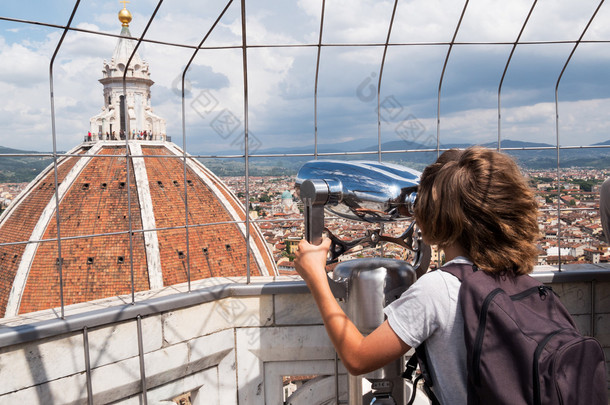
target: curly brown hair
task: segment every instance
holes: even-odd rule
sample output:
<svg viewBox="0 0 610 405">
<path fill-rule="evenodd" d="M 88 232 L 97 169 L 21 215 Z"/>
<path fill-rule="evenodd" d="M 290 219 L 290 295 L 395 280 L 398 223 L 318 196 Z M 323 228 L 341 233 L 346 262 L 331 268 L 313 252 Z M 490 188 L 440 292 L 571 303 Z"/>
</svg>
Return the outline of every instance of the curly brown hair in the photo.
<svg viewBox="0 0 610 405">
<path fill-rule="evenodd" d="M 499 152 L 481 147 L 471 147 L 464 150 L 451 149 L 443 153 L 436 162 L 425 169 L 421 177 L 414 214 L 426 242 L 443 248 L 458 242 L 471 259 L 481 270 L 496 274 L 517 275 L 531 273 L 538 254 L 536 243 L 539 237 L 539 230 L 537 221 L 538 209 L 533 193 L 515 162 L 508 156 Z"/>
</svg>

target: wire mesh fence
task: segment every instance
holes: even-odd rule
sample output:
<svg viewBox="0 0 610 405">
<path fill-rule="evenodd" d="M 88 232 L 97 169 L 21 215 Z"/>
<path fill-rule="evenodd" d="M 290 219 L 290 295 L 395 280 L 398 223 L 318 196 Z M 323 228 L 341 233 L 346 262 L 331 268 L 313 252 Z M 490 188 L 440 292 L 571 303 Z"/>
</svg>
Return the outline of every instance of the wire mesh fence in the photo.
<svg viewBox="0 0 610 405">
<path fill-rule="evenodd" d="M 609 13 L 601 1 L 552 4 L 523 1 L 500 4 L 491 1 L 387 2 L 328 3 L 324 0 L 290 3 L 275 1 L 180 2 L 169 0 L 112 3 L 79 0 L 52 7 L 42 2 L 40 8 L 10 7 L 0 11 L 0 26 L 3 30 L 2 87 L 7 103 L 2 111 L 8 124 L 2 133 L 2 144 L 15 149 L 0 154 L 9 166 L 12 158 L 50 159 L 52 166 L 53 236 L 32 235 L 0 241 L 1 249 L 54 244 L 62 318 L 64 303 L 64 255 L 73 241 L 121 237 L 129 253 L 124 260 L 129 269 L 129 289 L 134 303 L 140 256 L 134 253 L 134 240 L 146 234 L 175 230 L 185 233 L 185 274 L 190 290 L 193 235 L 196 229 L 221 225 L 227 221 L 193 222 L 188 204 L 193 198 L 188 186 L 188 159 L 196 159 L 244 179 L 234 191 L 243 205 L 243 220 L 229 222 L 242 225 L 246 249 L 247 284 L 251 282 L 251 225 L 277 228 L 303 220 L 297 210 L 285 216 L 250 217 L 260 195 L 271 188 L 252 182 L 266 168 L 273 167 L 286 176 L 294 175 L 299 165 L 309 159 L 362 159 L 398 162 L 421 170 L 447 148 L 480 144 L 512 154 L 528 172 L 539 195 L 546 262 L 560 265 L 576 258 L 570 250 L 595 250 L 604 242 L 600 234 L 597 201 L 599 183 L 609 175 L 606 133 L 608 98 Z M 99 108 L 101 90 L 97 83 L 101 61 L 110 57 L 116 42 L 126 38 L 117 33 L 116 13 L 122 7 L 133 12 L 131 48 L 122 76 L 123 97 L 128 95 L 129 72 L 137 54 L 145 51 L 153 77 L 158 77 L 150 102 L 168 123 L 165 141 L 174 140 L 182 149 L 179 155 L 133 154 L 129 142 L 141 141 L 127 122 L 114 124 L 128 135 L 114 141 L 100 137 L 87 121 Z M 88 130 L 84 145 L 108 142 L 123 147 L 127 216 L 122 228 L 74 233 L 63 229 L 61 163 L 83 155 L 72 151 Z M 133 183 L 134 159 L 178 159 L 182 165 L 180 176 L 184 219 L 173 225 L 146 227 L 141 220 Z M 100 153 L 88 155 L 91 161 L 116 159 L 116 154 Z M 122 102 L 123 117 L 130 117 L 127 102 Z"/>
</svg>

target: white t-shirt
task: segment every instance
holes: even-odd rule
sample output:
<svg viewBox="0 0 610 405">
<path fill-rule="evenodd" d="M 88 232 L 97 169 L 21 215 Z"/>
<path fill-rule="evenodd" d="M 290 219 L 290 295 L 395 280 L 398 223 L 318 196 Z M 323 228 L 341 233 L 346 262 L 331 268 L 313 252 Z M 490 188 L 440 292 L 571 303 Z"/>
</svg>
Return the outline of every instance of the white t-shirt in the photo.
<svg viewBox="0 0 610 405">
<path fill-rule="evenodd" d="M 466 350 L 463 331 L 464 321 L 458 299 L 460 282 L 455 276 L 443 271 L 433 271 L 424 275 L 405 291 L 402 296 L 387 306 L 384 310 L 391 328 L 406 344 L 415 348 L 425 341 L 430 372 L 434 385 L 433 390 L 442 405 L 465 405 L 467 401 L 467 381 Z M 465 258 L 459 257 L 448 263 L 472 263 Z"/>
</svg>

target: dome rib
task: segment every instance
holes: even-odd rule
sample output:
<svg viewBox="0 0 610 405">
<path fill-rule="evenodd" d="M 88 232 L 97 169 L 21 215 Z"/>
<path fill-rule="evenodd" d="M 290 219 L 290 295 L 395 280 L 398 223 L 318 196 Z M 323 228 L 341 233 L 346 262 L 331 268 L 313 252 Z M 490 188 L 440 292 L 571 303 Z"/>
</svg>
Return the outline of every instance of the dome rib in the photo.
<svg viewBox="0 0 610 405">
<path fill-rule="evenodd" d="M 207 185 L 214 194 L 223 204 L 234 220 L 241 221 L 237 224 L 244 238 L 246 237 L 246 227 L 243 221 L 245 221 L 245 214 L 243 208 L 231 201 L 229 190 L 220 191 L 221 181 L 201 164 L 192 158 L 187 158 L 187 166 L 196 173 L 199 178 Z M 267 264 L 264 260 L 258 245 L 256 242 L 256 237 L 264 238 L 255 227 L 251 226 L 250 231 L 252 234 L 249 241 L 251 250 L 261 274 L 265 277 L 269 275 Z M 171 144 L 167 147 L 177 155 L 182 155 L 183 151 L 174 144 Z M 275 269 L 274 264 L 268 268 Z M 212 180 L 213 179 L 217 180 L 217 182 Z"/>
<path fill-rule="evenodd" d="M 160 251 L 164 273 L 164 284 L 169 285 L 187 281 L 187 275 L 190 269 L 191 279 L 222 276 L 246 276 L 246 251 L 245 239 L 239 228 L 239 223 L 229 223 L 240 220 L 232 214 L 228 202 L 224 198 L 220 198 L 209 185 L 209 180 L 190 165 L 191 159 L 187 159 L 188 221 L 190 226 L 188 234 L 189 244 L 187 245 L 187 232 L 182 227 L 186 224 L 184 192 L 183 162 L 176 146 L 168 143 L 163 147 L 143 146 L 143 154 L 151 157 L 145 158 L 151 186 L 151 191 L 159 235 Z M 258 275 L 260 272 L 252 252 L 250 253 L 253 274 Z M 173 271 L 167 272 L 168 267 Z"/>
<path fill-rule="evenodd" d="M 146 166 L 145 161 L 143 157 L 133 157 L 132 159 L 140 204 L 142 225 L 143 229 L 156 229 L 156 223 Z M 151 231 L 143 232 L 144 236 L 150 288 L 155 289 L 163 287 L 163 276 L 157 231 Z M 143 154 L 140 144 L 131 141 L 129 144 L 131 154 L 137 156 L 142 156 Z"/>
<path fill-rule="evenodd" d="M 13 281 L 7 303 L 5 313 L 5 317 L 14 316 L 18 314 L 28 277 L 34 258 L 39 246 L 38 242 L 26 245 L 26 246 L 21 260 Z M 56 209 L 56 202 L 52 197 L 39 217 L 38 221 L 31 234 L 29 240 L 41 240 L 55 213 Z M 67 192 L 80 173 L 89 162 L 91 158 L 77 158 L 78 159 L 58 188 L 58 196 L 60 203 Z M 101 148 L 102 144 L 96 144 L 84 154 L 87 155 L 95 155 Z"/>
<path fill-rule="evenodd" d="M 112 57 L 114 61 L 117 66 L 121 64 L 125 65 L 129 59 L 135 48 L 135 44 L 136 40 L 132 37 L 128 27 L 123 27 L 121 31 L 120 37 L 117 43 Z M 137 51 L 131 61 L 129 68 L 132 69 L 137 64 L 142 65 L 143 61 Z"/>
</svg>

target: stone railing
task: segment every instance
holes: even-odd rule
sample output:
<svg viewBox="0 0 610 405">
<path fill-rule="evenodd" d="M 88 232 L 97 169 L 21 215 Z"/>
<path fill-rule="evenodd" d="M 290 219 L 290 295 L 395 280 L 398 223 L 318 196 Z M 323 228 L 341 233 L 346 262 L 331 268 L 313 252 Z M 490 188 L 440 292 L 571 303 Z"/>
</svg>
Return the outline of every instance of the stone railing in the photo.
<svg viewBox="0 0 610 405">
<path fill-rule="evenodd" d="M 57 319 L 57 311 L 45 311 L 3 320 L 0 332 L 0 403 L 59 404 L 93 403 L 148 404 L 166 403 L 183 394 L 190 394 L 192 404 L 281 404 L 287 394 L 286 376 L 304 376 L 310 382 L 300 386 L 299 377 L 289 386 L 298 388 L 290 398 L 290 404 L 334 403 L 337 395 L 342 403 L 346 403 L 346 373 L 336 358 L 313 301 L 304 283 L 295 277 L 267 278 L 255 277 L 249 285 L 240 279 L 209 279 L 192 283 L 192 292 L 186 292 L 184 285 L 138 294 L 134 305 L 117 298 L 66 307 L 65 319 Z M 610 359 L 610 270 L 605 266 L 584 265 L 579 267 L 564 266 L 565 271 L 557 272 L 551 267 L 537 269 L 536 277 L 552 285 L 573 315 L 583 333 L 595 335 L 605 348 L 606 357 Z"/>
</svg>

